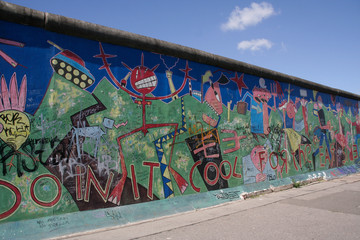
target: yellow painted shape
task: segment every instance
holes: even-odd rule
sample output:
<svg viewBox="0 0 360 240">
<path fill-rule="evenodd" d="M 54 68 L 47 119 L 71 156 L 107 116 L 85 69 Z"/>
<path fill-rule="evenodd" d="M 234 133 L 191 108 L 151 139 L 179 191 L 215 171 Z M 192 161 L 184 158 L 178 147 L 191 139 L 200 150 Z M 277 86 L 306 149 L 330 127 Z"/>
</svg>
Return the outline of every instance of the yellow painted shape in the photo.
<svg viewBox="0 0 360 240">
<path fill-rule="evenodd" d="M 7 110 L 0 112 L 0 137 L 3 141 L 17 151 L 21 146 L 27 139 L 30 133 L 30 123 L 29 119 L 26 114 L 17 110 Z"/>
<path fill-rule="evenodd" d="M 171 182 L 166 183 L 167 186 L 173 191 L 173 187 Z"/>
<path fill-rule="evenodd" d="M 171 179 L 170 172 L 169 173 L 169 168 L 167 167 L 166 166 L 163 176 L 167 178 L 167 179 Z"/>
</svg>

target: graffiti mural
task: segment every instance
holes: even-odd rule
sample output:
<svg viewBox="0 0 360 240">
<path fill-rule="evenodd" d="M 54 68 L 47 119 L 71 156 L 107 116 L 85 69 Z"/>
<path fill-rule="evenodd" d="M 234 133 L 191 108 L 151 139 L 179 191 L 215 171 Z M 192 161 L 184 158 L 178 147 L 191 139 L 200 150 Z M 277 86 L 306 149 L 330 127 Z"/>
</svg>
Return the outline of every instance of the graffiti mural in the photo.
<svg viewBox="0 0 360 240">
<path fill-rule="evenodd" d="M 0 223 L 147 202 L 267 181 L 353 164 L 359 157 L 360 122 L 358 101 L 271 79 L 234 71 L 161 54 L 48 32 L 43 29 L 1 21 L 0 46 L 0 202 Z"/>
</svg>

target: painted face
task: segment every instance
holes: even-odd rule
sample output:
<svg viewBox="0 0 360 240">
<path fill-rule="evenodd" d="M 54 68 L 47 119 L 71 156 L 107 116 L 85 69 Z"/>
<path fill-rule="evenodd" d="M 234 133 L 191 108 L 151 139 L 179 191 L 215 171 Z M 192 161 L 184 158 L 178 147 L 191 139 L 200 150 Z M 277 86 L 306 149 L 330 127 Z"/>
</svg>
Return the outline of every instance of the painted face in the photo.
<svg viewBox="0 0 360 240">
<path fill-rule="evenodd" d="M 259 145 L 254 147 L 251 153 L 251 159 L 253 163 L 257 170 L 258 170 L 262 173 L 264 171 L 266 164 L 268 160 L 268 155 L 267 151 L 264 146 Z"/>
<path fill-rule="evenodd" d="M 218 115 L 220 115 L 223 111 L 220 91 L 219 84 L 215 83 L 209 88 L 205 96 L 205 101 L 214 112 Z"/>
<path fill-rule="evenodd" d="M 291 101 L 289 102 L 288 103 L 286 107 L 286 112 L 289 118 L 291 119 L 295 118 L 296 111 L 295 104 Z"/>
<path fill-rule="evenodd" d="M 154 72 L 157 68 L 158 68 L 159 64 L 150 69 L 148 67 L 144 66 L 144 54 L 142 54 L 141 57 L 141 65 L 138 66 L 132 69 L 128 65 L 123 62 L 122 63 L 131 73 L 130 77 L 130 81 L 132 88 L 143 95 L 145 95 L 152 92 L 156 87 L 158 82 L 158 80 Z M 122 81 L 122 85 L 126 85 L 126 81 L 124 84 Z"/>
<path fill-rule="evenodd" d="M 270 92 L 267 89 L 254 87 L 253 92 L 253 96 L 256 102 L 261 103 L 267 103 L 272 96 Z"/>
<path fill-rule="evenodd" d="M 152 69 L 150 69 L 145 66 L 137 66 L 131 71 L 131 75 L 130 80 L 132 86 L 135 90 L 144 95 L 150 93 L 156 88 L 158 81 L 158 80 L 155 74 Z"/>
<path fill-rule="evenodd" d="M 219 85 L 218 83 L 214 83 L 207 91 L 204 98 L 205 102 L 214 113 L 218 116 L 223 113 L 222 103 Z M 205 114 L 203 114 L 203 120 L 210 125 L 214 127 L 216 126 L 217 122 L 217 121 Z"/>
</svg>

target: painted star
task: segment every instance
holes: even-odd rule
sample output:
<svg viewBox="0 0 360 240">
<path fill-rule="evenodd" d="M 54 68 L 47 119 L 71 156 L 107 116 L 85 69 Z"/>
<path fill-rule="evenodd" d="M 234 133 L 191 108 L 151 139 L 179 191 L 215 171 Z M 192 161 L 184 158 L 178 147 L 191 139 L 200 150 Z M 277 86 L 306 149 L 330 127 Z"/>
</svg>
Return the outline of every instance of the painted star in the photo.
<svg viewBox="0 0 360 240">
<path fill-rule="evenodd" d="M 245 84 L 243 80 L 244 74 L 242 74 L 239 78 L 236 71 L 235 76 L 235 77 L 229 79 L 231 80 L 237 84 L 240 96 L 241 96 L 242 88 L 247 89 L 248 89 L 247 85 Z"/>
<path fill-rule="evenodd" d="M 192 69 L 193 68 L 189 68 L 188 63 L 188 61 L 186 61 L 186 67 L 185 69 L 181 69 L 179 70 L 185 73 L 185 78 L 191 80 L 195 80 L 194 78 L 189 75 L 189 73 Z"/>
<path fill-rule="evenodd" d="M 101 58 L 103 61 L 104 65 L 99 68 L 99 70 L 108 68 L 111 64 L 110 62 L 110 65 L 107 61 L 107 58 L 113 58 L 117 56 L 118 55 L 105 54 L 101 43 L 99 41 L 100 54 L 94 56 L 94 58 Z"/>
</svg>

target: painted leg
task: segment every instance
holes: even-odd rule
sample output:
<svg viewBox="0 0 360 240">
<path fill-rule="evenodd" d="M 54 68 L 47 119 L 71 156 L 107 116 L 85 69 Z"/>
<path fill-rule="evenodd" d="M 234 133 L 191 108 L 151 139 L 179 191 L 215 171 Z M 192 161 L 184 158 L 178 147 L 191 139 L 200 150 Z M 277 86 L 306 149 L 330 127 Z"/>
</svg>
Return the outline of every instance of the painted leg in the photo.
<svg viewBox="0 0 360 240">
<path fill-rule="evenodd" d="M 115 187 L 112 191 L 108 199 L 108 201 L 112 202 L 115 204 L 120 205 L 122 194 L 127 176 L 127 171 L 124 156 L 121 144 L 121 137 L 119 137 L 117 141 L 118 141 L 120 158 L 120 162 L 121 166 L 122 174 L 121 178 Z"/>
</svg>

